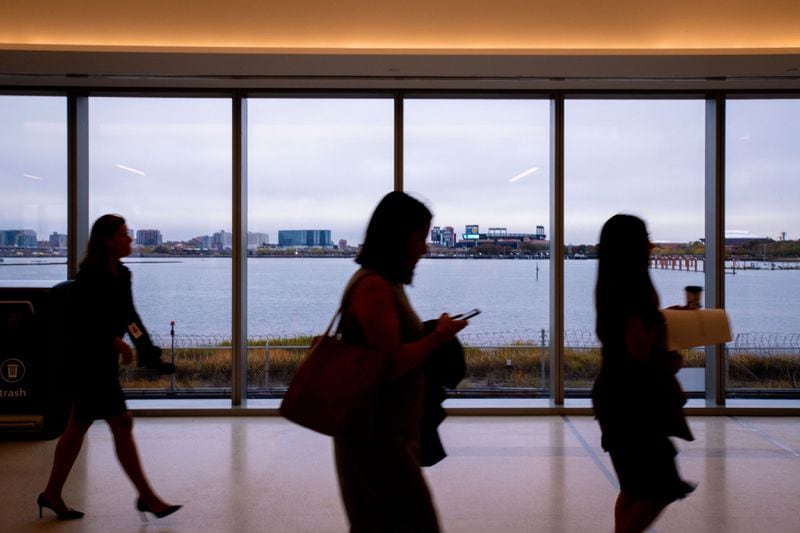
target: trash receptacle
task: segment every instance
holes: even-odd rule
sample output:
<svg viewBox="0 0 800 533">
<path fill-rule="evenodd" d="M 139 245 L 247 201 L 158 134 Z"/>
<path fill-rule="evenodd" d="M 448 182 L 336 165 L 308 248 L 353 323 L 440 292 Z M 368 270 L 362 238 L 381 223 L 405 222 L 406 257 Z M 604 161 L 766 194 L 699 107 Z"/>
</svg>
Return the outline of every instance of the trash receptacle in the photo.
<svg viewBox="0 0 800 533">
<path fill-rule="evenodd" d="M 59 349 L 58 328 L 60 319 L 54 296 L 63 293 L 70 282 L 66 282 L 54 288 L 0 288 L 0 438 L 54 438 L 61 434 L 65 426 L 71 404 L 65 394 L 69 384 L 62 381 L 65 354 Z"/>
</svg>

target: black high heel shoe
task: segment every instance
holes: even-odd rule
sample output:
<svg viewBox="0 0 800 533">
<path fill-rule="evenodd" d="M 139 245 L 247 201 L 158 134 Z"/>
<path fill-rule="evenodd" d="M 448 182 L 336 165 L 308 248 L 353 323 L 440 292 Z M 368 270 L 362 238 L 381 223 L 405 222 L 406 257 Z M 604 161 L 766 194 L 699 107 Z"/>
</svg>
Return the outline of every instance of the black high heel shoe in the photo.
<svg viewBox="0 0 800 533">
<path fill-rule="evenodd" d="M 148 512 L 152 514 L 157 518 L 163 518 L 179 510 L 183 505 L 171 505 L 167 506 L 164 510 L 157 512 L 152 510 L 148 508 L 139 497 L 136 502 L 136 509 L 141 513 L 141 517 L 143 522 L 148 522 L 146 514 Z"/>
<path fill-rule="evenodd" d="M 44 493 L 41 493 L 37 498 L 37 503 L 39 507 L 39 518 L 42 519 L 42 508 L 47 508 L 54 512 L 59 520 L 68 520 L 79 519 L 83 517 L 84 513 L 67 507 L 66 510 L 60 511 L 48 500 Z"/>
</svg>

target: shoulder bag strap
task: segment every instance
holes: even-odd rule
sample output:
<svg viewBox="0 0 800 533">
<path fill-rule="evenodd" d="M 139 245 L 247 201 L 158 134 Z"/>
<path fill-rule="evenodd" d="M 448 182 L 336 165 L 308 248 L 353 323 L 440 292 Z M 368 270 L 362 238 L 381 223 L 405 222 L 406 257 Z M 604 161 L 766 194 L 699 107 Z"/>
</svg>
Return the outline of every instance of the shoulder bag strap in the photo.
<svg viewBox="0 0 800 533">
<path fill-rule="evenodd" d="M 324 334 L 326 336 L 330 336 L 332 331 L 338 332 L 341 325 L 341 317 L 344 309 L 347 305 L 353 292 L 362 280 L 372 275 L 378 275 L 377 273 L 367 270 L 361 270 L 358 276 L 351 279 L 343 294 L 339 307 L 332 318 Z M 337 326 L 334 328 L 334 323 Z"/>
</svg>

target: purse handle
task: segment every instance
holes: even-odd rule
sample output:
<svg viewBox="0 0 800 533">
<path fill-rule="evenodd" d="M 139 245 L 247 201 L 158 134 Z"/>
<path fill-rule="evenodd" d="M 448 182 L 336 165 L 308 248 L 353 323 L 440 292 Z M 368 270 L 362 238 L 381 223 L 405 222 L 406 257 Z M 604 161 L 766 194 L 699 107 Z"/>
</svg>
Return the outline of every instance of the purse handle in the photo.
<svg viewBox="0 0 800 533">
<path fill-rule="evenodd" d="M 342 333 L 338 330 L 341 326 L 341 318 L 343 310 L 349 301 L 351 294 L 362 280 L 371 275 L 379 275 L 375 272 L 370 270 L 361 269 L 357 278 L 351 280 L 345 290 L 339 307 L 335 313 L 325 331 L 324 336 L 330 336 L 332 330 L 336 332 L 334 336 L 338 336 Z M 333 330 L 334 324 L 336 324 L 336 328 Z"/>
</svg>

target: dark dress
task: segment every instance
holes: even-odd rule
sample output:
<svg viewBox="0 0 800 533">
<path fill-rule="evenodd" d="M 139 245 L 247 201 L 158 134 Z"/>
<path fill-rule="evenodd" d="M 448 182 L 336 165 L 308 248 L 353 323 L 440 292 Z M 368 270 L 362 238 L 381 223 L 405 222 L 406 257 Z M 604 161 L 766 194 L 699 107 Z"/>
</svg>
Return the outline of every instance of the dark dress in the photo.
<svg viewBox="0 0 800 533">
<path fill-rule="evenodd" d="M 636 498 L 669 503 L 685 496 L 695 488 L 680 478 L 675 463 L 676 450 L 669 437 L 675 436 L 688 440 L 694 440 L 682 413 L 685 397 L 675 377 L 675 354 L 665 349 L 666 330 L 661 314 L 651 327 L 656 329 L 656 346 L 644 360 L 638 360 L 627 350 L 623 325 L 603 343 L 601 371 L 592 390 L 593 409 L 602 431 L 602 447 L 610 454 L 620 485 L 620 491 Z"/>
<path fill-rule="evenodd" d="M 360 438 L 334 438 L 335 457 L 340 489 L 352 532 L 439 532 L 438 520 L 429 490 L 420 466 L 420 430 L 425 379 L 424 368 L 421 367 L 385 384 L 380 392 L 374 426 L 368 436 Z M 411 307 L 400 284 L 394 286 L 396 309 L 400 323 L 401 342 L 406 343 L 423 337 L 423 324 Z M 343 310 L 342 335 L 353 342 L 363 342 L 364 336 L 358 325 L 345 306 Z M 355 274 L 346 292 L 353 282 L 371 273 L 362 269 Z"/>
<path fill-rule="evenodd" d="M 119 354 L 114 345 L 114 339 L 126 335 L 128 324 L 141 322 L 133 305 L 131 289 L 131 274 L 128 268 L 119 263 L 116 275 L 107 269 L 96 267 L 83 267 L 76 276 L 71 308 L 74 314 L 70 319 L 73 333 L 71 337 L 71 360 L 75 362 L 72 374 L 75 385 L 73 397 L 76 418 L 86 420 L 105 419 L 127 412 L 126 404 L 119 380 Z"/>
</svg>

